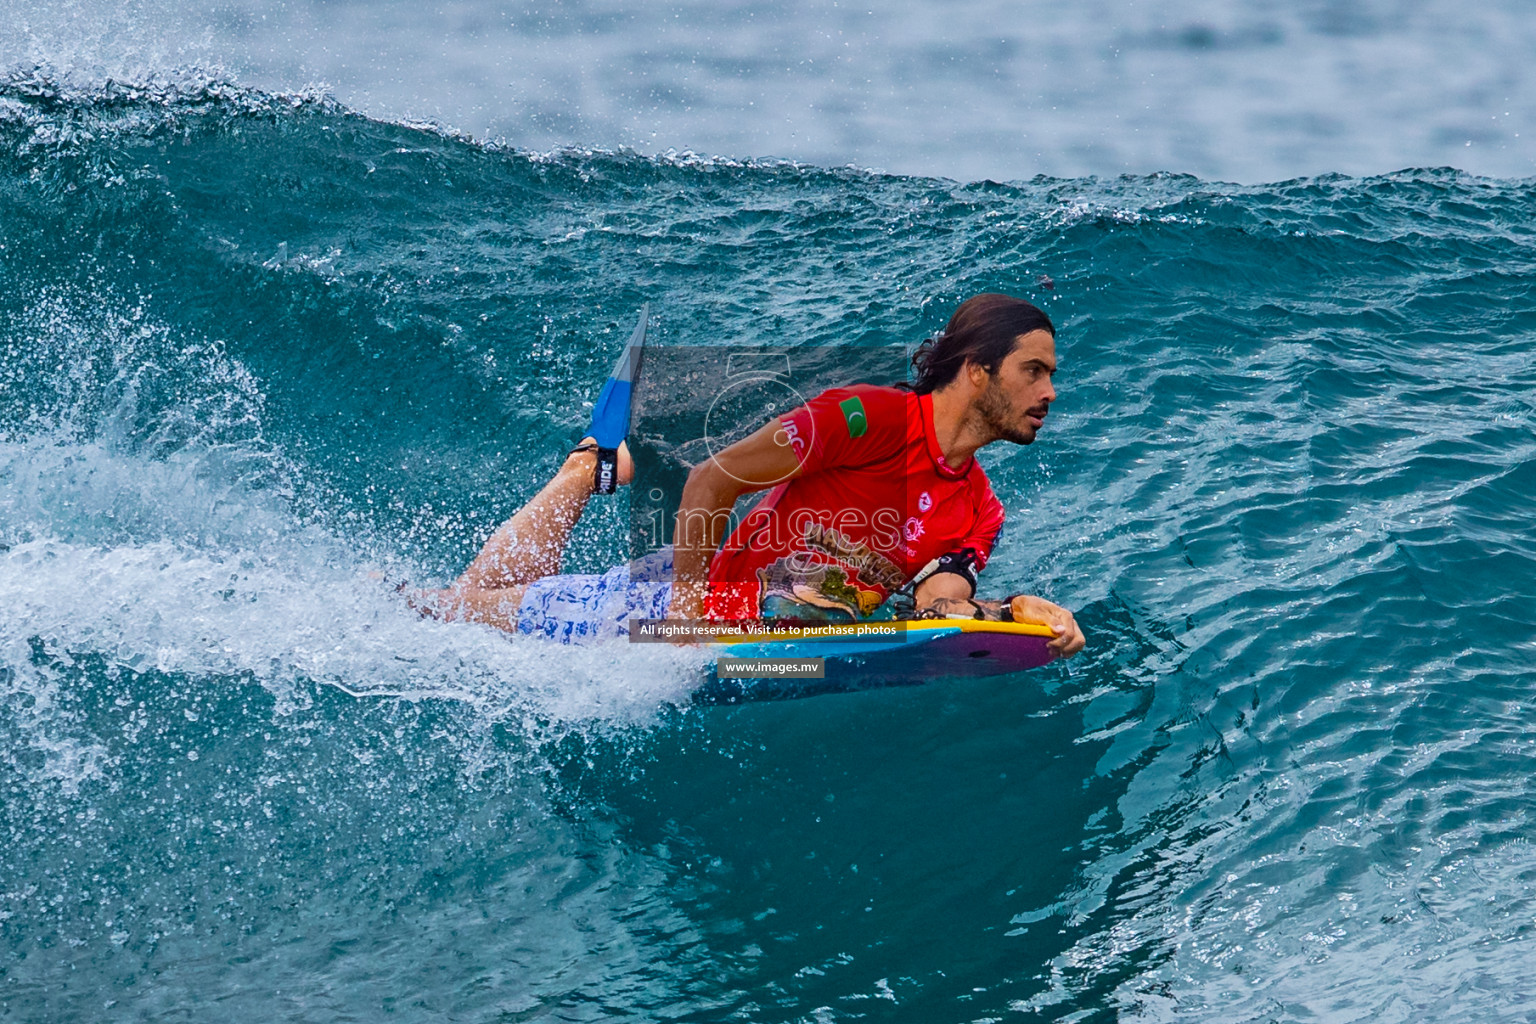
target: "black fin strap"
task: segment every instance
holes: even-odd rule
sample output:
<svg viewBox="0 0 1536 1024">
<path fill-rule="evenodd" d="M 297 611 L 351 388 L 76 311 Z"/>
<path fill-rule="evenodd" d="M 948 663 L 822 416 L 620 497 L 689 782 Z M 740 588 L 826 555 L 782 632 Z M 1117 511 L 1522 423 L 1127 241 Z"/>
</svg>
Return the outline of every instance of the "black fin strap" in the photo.
<svg viewBox="0 0 1536 1024">
<path fill-rule="evenodd" d="M 595 473 L 595 493 L 602 494 L 612 494 L 617 488 L 617 449 L 598 446 L 596 450 L 598 458 Z"/>
</svg>

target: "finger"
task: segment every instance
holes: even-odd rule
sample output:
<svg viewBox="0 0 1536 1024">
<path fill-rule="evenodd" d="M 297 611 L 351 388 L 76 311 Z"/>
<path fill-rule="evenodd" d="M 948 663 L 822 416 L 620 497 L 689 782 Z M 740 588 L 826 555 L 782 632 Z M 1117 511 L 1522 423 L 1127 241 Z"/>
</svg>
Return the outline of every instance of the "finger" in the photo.
<svg viewBox="0 0 1536 1024">
<path fill-rule="evenodd" d="M 1055 623 L 1051 627 L 1056 631 L 1057 636 L 1048 642 L 1048 647 L 1057 653 L 1061 657 L 1069 657 L 1081 650 L 1085 644 L 1083 635 L 1073 619 L 1069 617 L 1066 621 Z"/>
<path fill-rule="evenodd" d="M 1066 646 L 1070 642 L 1071 636 L 1064 623 L 1054 622 L 1049 624 L 1055 635 L 1047 644 L 1048 648 L 1054 651 L 1059 655 L 1064 655 Z"/>
</svg>

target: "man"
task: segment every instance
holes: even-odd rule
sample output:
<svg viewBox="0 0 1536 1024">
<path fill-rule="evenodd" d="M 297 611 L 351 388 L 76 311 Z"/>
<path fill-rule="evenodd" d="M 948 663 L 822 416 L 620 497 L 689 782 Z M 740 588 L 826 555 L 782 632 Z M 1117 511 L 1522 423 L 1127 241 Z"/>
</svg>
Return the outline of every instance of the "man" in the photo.
<svg viewBox="0 0 1536 1024">
<path fill-rule="evenodd" d="M 960 305 L 942 334 L 924 343 L 912 360 L 917 378 L 910 390 L 863 385 L 827 391 L 693 468 L 682 494 L 675 537 L 675 579 L 669 613 L 674 618 L 748 619 L 757 617 L 855 621 L 898 598 L 911 597 L 907 613 L 999 618 L 1048 624 L 1057 634 L 1049 646 L 1060 656 L 1075 654 L 1085 643 L 1071 613 L 1037 596 L 1017 595 L 1002 602 L 974 601 L 976 574 L 985 564 L 1004 519 L 1003 511 L 973 453 L 996 440 L 1032 444 L 1056 396 L 1054 328 L 1044 313 L 1029 303 L 1003 295 L 983 294 Z M 772 488 L 721 546 L 719 537 L 736 501 L 742 494 Z"/>
<path fill-rule="evenodd" d="M 994 441 L 1032 444 L 1056 396 L 1054 328 L 1044 313 L 1024 300 L 988 293 L 963 302 L 941 334 L 924 342 L 912 359 L 917 381 L 908 388 L 864 385 L 828 390 L 692 469 L 680 502 L 673 549 L 601 575 L 557 576 L 561 551 L 593 488 L 594 445 L 580 444 L 553 480 L 491 537 L 467 571 L 447 590 L 414 592 L 409 599 L 423 614 L 482 622 L 510 631 L 568 640 L 625 635 L 628 618 L 778 619 L 852 621 L 869 617 L 962 616 L 1042 623 L 1054 629 L 1051 649 L 1064 658 L 1081 651 L 1085 640 L 1070 612 L 1038 596 L 1016 595 L 1001 601 L 975 600 L 976 573 L 985 565 L 1005 515 L 973 453 Z M 738 497 L 770 490 L 723 543 L 720 539 Z M 618 461 L 619 483 L 632 479 L 633 465 L 622 449 Z"/>
</svg>

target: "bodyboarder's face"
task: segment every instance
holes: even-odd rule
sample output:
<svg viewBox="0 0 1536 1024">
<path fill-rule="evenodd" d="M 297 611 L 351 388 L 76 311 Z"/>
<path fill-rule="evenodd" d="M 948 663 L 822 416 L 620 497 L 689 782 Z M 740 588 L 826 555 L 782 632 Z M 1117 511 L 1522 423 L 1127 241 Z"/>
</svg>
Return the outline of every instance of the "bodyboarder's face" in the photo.
<svg viewBox="0 0 1536 1024">
<path fill-rule="evenodd" d="M 1034 440 L 1056 396 L 1052 380 L 1057 368 L 1053 335 L 1043 329 L 1018 336 L 1011 352 L 988 377 L 988 382 L 976 400 L 977 413 L 996 438 L 1027 445 Z"/>
</svg>

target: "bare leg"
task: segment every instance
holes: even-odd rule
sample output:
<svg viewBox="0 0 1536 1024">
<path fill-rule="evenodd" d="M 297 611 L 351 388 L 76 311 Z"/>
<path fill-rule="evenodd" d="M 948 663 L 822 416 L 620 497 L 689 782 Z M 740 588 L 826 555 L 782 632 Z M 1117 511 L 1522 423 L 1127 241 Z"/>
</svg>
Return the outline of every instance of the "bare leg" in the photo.
<svg viewBox="0 0 1536 1024">
<path fill-rule="evenodd" d="M 526 584 L 559 572 L 560 560 L 572 530 L 593 492 L 596 453 L 584 452 L 572 454 L 542 490 L 491 535 L 478 555 L 453 585 L 456 589 L 497 589 Z"/>
<path fill-rule="evenodd" d="M 405 592 L 407 603 L 424 616 L 449 621 L 466 621 L 489 625 L 510 633 L 516 633 L 517 615 L 528 584 L 494 589 L 461 588 L 456 584 L 450 588 L 441 590 L 411 590 Z"/>
<path fill-rule="evenodd" d="M 595 487 L 596 452 L 573 452 L 545 487 L 493 533 L 471 564 L 448 589 L 407 592 L 407 602 L 423 614 L 448 620 L 476 621 L 512 632 L 516 627 L 516 613 L 527 585 L 541 578 L 559 573 L 562 552 Z M 634 468 L 626 446 L 619 447 L 618 482 L 627 484 L 633 477 Z"/>
</svg>

